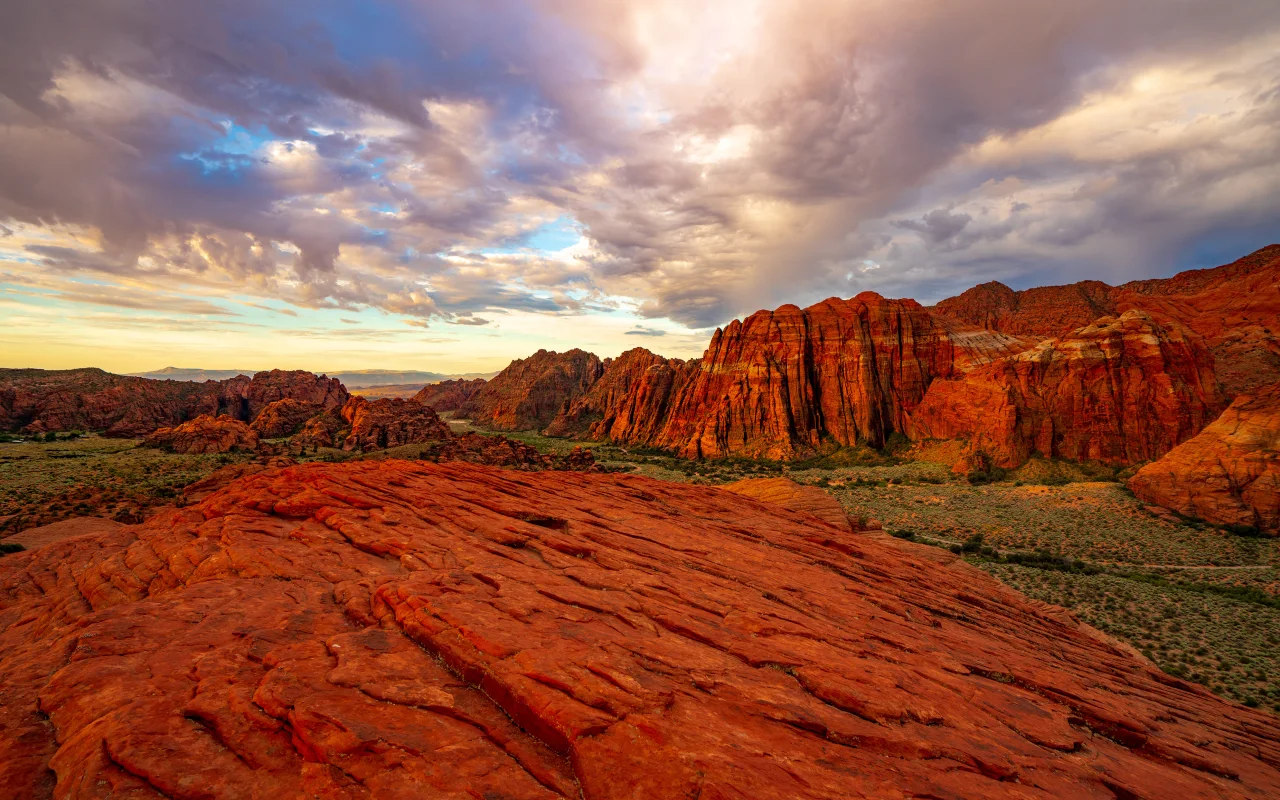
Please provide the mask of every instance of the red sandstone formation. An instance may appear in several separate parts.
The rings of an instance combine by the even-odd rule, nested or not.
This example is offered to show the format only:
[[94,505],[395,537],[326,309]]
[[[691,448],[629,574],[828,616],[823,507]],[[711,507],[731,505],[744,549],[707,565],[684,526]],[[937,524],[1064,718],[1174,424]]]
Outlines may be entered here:
[[470,399],[457,410],[457,417],[468,417],[477,425],[496,430],[542,430],[572,401],[587,391],[603,375],[603,365],[595,355],[576,348],[562,354],[541,350],[526,359],[513,361],[509,366],[479,389]]
[[575,399],[559,413],[545,431],[546,435],[579,437],[595,440],[652,441],[666,421],[671,401],[696,369],[696,363],[661,357],[643,348],[635,348],[614,359],[606,361],[603,375],[588,391]]
[[369,401],[361,397],[353,397],[341,408],[341,414],[350,426],[341,445],[343,450],[360,450],[383,449],[447,438],[451,435],[448,425],[439,418],[434,410],[412,400],[397,398],[385,398]]
[[0,558],[0,785],[31,798],[160,797],[740,798],[961,797],[1004,798],[1258,798],[1280,796],[1280,734],[1270,714],[1236,705],[1155,669],[1061,610],[1035,604],[942,551],[838,528],[728,491],[614,475],[528,473],[390,460],[269,470],[237,482],[192,507],[167,511],[141,525]]
[[907,434],[913,439],[968,439],[972,450],[989,455],[997,466],[1010,467],[1021,465],[1031,454],[1124,465],[1157,458],[1196,433],[1216,415],[1223,403],[1203,339],[1178,325],[1165,328],[1141,311],[1129,311],[1117,318],[1103,318],[1060,339],[1047,340],[1032,349],[966,374],[961,379],[935,381],[912,415]]
[[841,505],[832,495],[814,486],[805,486],[785,477],[746,479],[720,486],[723,490],[773,504],[820,519],[843,530],[857,531],[859,527],[850,518]]
[[207,415],[202,415],[194,419],[172,428],[162,428],[154,432],[143,441],[142,446],[157,448],[180,454],[202,454],[223,453],[235,450],[252,451],[258,446],[258,434],[245,423],[227,416],[214,417]]
[[655,436],[646,420],[636,432],[616,424],[611,430],[614,440],[656,445],[695,458],[733,455],[777,459],[808,456],[827,444],[850,445],[861,442],[881,447],[891,432],[904,430],[908,415],[935,379],[956,377],[973,368],[1020,351],[1030,343],[1005,335],[967,328],[933,315],[913,300],[888,300],[868,291],[848,301],[833,298],[803,310],[789,304],[771,312],[761,311],[716,332],[703,360],[669,401],[670,415]]
[[17,544],[29,551],[68,539],[83,536],[115,532],[122,527],[121,523],[108,519],[97,517],[74,517],[45,525],[29,528],[0,540],[5,544]]
[[426,406],[433,408],[438,413],[457,410],[473,397],[486,383],[485,379],[479,378],[471,380],[461,379],[447,380],[424,386],[412,399]]
[[302,425],[317,414],[327,410],[324,406],[287,398],[270,403],[261,410],[251,427],[264,439],[284,438],[295,434]]
[[0,429],[33,432],[79,430],[101,430],[114,437],[143,437],[162,427],[172,427],[204,414],[212,416],[227,415],[245,422],[253,422],[263,408],[274,401],[290,398],[322,408],[338,407],[347,399],[346,389],[335,379],[323,378],[304,371],[272,371],[220,381],[194,382],[150,379],[110,374],[98,369],[61,370],[0,370]]
[[966,323],[1008,333],[1058,337],[1103,315],[1112,315],[1131,309],[1143,310],[1160,320],[1178,322],[1205,337],[1215,358],[1216,373],[1229,395],[1280,381],[1280,249],[1280,245],[1272,245],[1230,264],[1212,269],[1187,271],[1166,279],[1135,281],[1114,288],[1093,280],[1065,286],[1043,287],[1016,292],[997,282],[984,284],[938,304],[934,310]]
[[422,458],[439,463],[458,461],[492,466],[531,470],[550,469],[584,471],[594,469],[595,463],[591,450],[575,447],[567,454],[544,454],[532,446],[505,437],[469,432],[442,440],[423,451]]
[[1127,484],[1141,500],[1176,511],[1184,516],[1200,518],[1216,524],[1247,526],[1272,535],[1280,535],[1280,383],[1259,391],[1239,396],[1223,414],[1198,435],[1175,448],[1162,458],[1141,468]]

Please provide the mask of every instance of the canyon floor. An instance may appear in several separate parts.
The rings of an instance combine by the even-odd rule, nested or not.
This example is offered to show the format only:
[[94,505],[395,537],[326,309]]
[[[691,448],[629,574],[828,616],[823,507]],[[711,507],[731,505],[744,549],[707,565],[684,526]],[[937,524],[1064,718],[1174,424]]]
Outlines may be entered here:
[[[1135,647],[1168,673],[1200,684],[1220,695],[1267,711],[1280,712],[1280,540],[1249,537],[1150,511],[1107,472],[1038,460],[1017,471],[977,485],[950,473],[942,458],[917,450],[887,456],[873,451],[847,451],[832,459],[788,465],[744,460],[695,463],[652,452],[587,442],[604,468],[670,481],[712,485],[779,474],[827,490],[854,516],[878,520],[890,534],[962,553],[967,560],[1027,596],[1071,609],[1083,620]],[[89,436],[72,440],[0,444],[0,538],[68,518],[92,516],[135,522],[181,500],[182,488],[227,464],[250,460],[250,454],[180,455],[136,447],[137,441]],[[421,444],[363,455],[321,449],[300,459],[327,461],[419,457]],[[548,452],[566,452],[580,442],[521,433],[508,435]],[[472,429],[465,421],[452,420],[456,433]]]

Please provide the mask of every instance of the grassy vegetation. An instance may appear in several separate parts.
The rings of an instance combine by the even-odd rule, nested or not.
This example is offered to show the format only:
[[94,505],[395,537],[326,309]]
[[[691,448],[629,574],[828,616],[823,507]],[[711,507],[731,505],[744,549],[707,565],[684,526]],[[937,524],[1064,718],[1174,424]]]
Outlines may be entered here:
[[225,464],[252,457],[247,454],[206,455],[178,455],[137,447],[137,440],[108,439],[89,434],[72,439],[62,435],[55,441],[32,441],[0,443],[0,536],[76,516],[99,516],[139,522],[149,509],[174,502],[183,488]]

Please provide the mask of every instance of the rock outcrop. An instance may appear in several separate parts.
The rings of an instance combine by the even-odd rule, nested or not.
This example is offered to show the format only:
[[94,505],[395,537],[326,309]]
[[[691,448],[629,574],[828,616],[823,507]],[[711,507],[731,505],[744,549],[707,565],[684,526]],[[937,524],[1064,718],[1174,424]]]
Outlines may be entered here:
[[1012,334],[1053,337],[1083,326],[1104,315],[1115,315],[1131,309],[1143,310],[1162,322],[1178,323],[1205,337],[1214,356],[1216,374],[1229,396],[1280,381],[1280,267],[1280,245],[1271,245],[1232,263],[1217,268],[1186,271],[1166,279],[1137,281],[1114,287],[1092,280],[1065,286],[1042,287],[1016,292],[997,282],[986,283],[936,305],[934,310],[965,323]]
[[251,425],[255,432],[263,439],[283,438],[293,435],[311,418],[328,409],[321,405],[297,400],[292,397],[272,402],[263,408]]
[[234,451],[252,451],[257,447],[259,440],[257,433],[245,423],[227,416],[202,415],[194,419],[172,428],[162,428],[154,432],[143,441],[142,446],[162,449],[179,454],[213,454]]
[[321,408],[332,408],[344,404],[348,393],[339,381],[301,371],[271,371],[219,381],[194,382],[150,379],[112,374],[96,369],[51,371],[0,369],[0,429],[33,432],[80,430],[104,431],[108,436],[143,437],[162,427],[173,427],[201,415],[226,416],[248,423],[253,422],[265,407],[275,401],[292,399]]
[[1196,436],[1183,443],[1158,460],[1141,468],[1128,482],[1130,489],[1144,501],[1217,524],[1248,527],[1272,535],[1280,535],[1280,383],[1258,391],[1239,396],[1223,414]]
[[720,486],[723,490],[762,501],[776,504],[793,511],[815,517],[843,530],[856,531],[860,529],[850,518],[841,505],[832,495],[814,486],[804,486],[784,477],[746,479]]
[[385,449],[447,438],[451,435],[448,425],[440,419],[434,410],[410,399],[386,398],[369,401],[361,397],[353,397],[341,408],[341,415],[350,426],[341,446],[344,451]]
[[561,410],[589,389],[603,375],[604,367],[598,357],[578,348],[562,353],[540,350],[529,358],[516,360],[483,386],[457,410],[456,416],[470,418],[476,425],[495,430],[541,430],[547,427]]
[[412,399],[441,413],[448,411],[456,411],[469,401],[486,383],[485,378],[475,379],[453,379],[425,385]]
[[642,348],[635,348],[605,363],[603,375],[584,393],[562,410],[545,430],[546,435],[647,443],[654,440],[667,420],[672,398],[678,394],[697,367],[697,363],[665,358]]
[[0,558],[0,783],[32,797],[260,797],[755,798],[943,797],[1258,798],[1280,795],[1280,734],[1271,715],[1228,702],[1159,671],[1061,611],[1034,604],[947,553],[885,538],[847,533],[821,521],[726,491],[615,475],[517,472],[389,460],[267,470],[137,526]]
[[420,457],[438,463],[444,463],[457,461],[499,467],[538,471],[546,469],[586,471],[596,467],[592,450],[575,447],[567,454],[545,454],[530,445],[498,435],[486,435],[469,432],[439,441],[423,451]]
[[906,432],[913,439],[967,439],[972,450],[987,454],[998,467],[1015,467],[1034,454],[1123,466],[1157,458],[1200,431],[1224,405],[1203,338],[1171,322],[1168,329],[1143,312],[1130,310],[1117,318],[1105,317],[1062,338],[1046,340],[1029,350],[973,371],[956,380],[936,380],[913,412]]
[[691,458],[739,456],[787,460],[812,454],[827,445],[884,444],[892,432],[904,432],[909,414],[934,380],[954,377],[1025,349],[1031,342],[1002,334],[964,327],[945,318],[935,317],[913,300],[889,300],[868,291],[850,300],[833,298],[803,310],[793,305],[759,312],[716,331],[703,359],[681,384],[668,404],[669,414],[655,436],[645,420],[637,431],[615,424],[610,432],[615,441],[657,445]]

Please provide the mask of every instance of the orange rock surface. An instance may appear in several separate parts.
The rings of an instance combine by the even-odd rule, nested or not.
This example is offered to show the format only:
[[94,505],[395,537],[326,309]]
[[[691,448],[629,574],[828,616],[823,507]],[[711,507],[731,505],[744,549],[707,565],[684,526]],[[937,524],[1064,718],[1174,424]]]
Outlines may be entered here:
[[781,506],[788,509],[820,519],[843,530],[858,530],[839,502],[831,495],[817,487],[801,485],[786,477],[746,479],[720,486],[722,490]]
[[611,432],[616,441],[658,445],[692,458],[735,455],[785,460],[812,454],[827,443],[882,445],[892,431],[904,431],[908,416],[934,379],[956,377],[973,368],[1023,350],[1029,342],[1005,335],[965,327],[933,315],[913,300],[888,300],[868,291],[850,300],[830,299],[803,310],[790,304],[773,311],[761,311],[716,332],[705,356],[669,402],[670,412],[660,431],[650,437],[646,421],[635,431],[615,425]]
[[264,470],[187,507],[113,533],[70,540],[0,560],[0,786],[27,797],[616,798],[1172,798],[1260,798],[1280,795],[1280,732],[1269,714],[1233,704],[1156,670],[1060,610],[1035,604],[945,553],[885,538],[841,532],[829,524],[730,492],[615,475],[532,473],[389,460]]
[[1129,481],[1128,486],[1141,500],[1217,524],[1247,526],[1272,535],[1280,535],[1280,383],[1237,398],[1225,412],[1198,435],[1175,448],[1162,458],[1141,468]]
[[1030,350],[965,374],[961,379],[935,381],[919,406],[912,411],[908,434],[913,439],[966,439],[973,451],[987,454],[997,466],[1015,467],[1034,453],[1049,457],[1123,465],[1157,458],[1200,431],[1224,405],[1203,339],[1178,325],[1165,328],[1141,311],[1129,311],[1117,318],[1103,318],[1064,337],[1044,341]]
[[321,405],[288,398],[272,402],[263,408],[251,425],[253,429],[261,438],[268,439],[288,437],[297,432],[302,425],[317,414],[327,410]]
[[541,430],[550,424],[559,412],[575,399],[586,392],[603,375],[604,367],[598,357],[578,348],[562,353],[541,350],[526,359],[517,359],[478,390],[457,412],[457,417],[469,417],[475,424],[495,430]]
[[1114,315],[1130,309],[1140,309],[1163,321],[1174,320],[1205,337],[1213,354],[1217,376],[1230,396],[1280,381],[1280,267],[1280,245],[1271,245],[1228,265],[1210,269],[1185,271],[1167,279],[1137,281],[1114,287],[1092,280],[1065,286],[1042,287],[1016,292],[997,282],[986,283],[939,303],[934,310],[966,323],[1008,333],[1058,337],[1103,315]]
[[202,415],[175,427],[159,429],[145,439],[141,446],[164,449],[179,454],[201,454],[222,453],[234,450],[251,451],[257,447],[259,439],[257,433],[242,421],[225,416]]
[[411,399],[385,398],[370,401],[360,397],[353,397],[341,408],[341,414],[350,427],[341,446],[345,450],[383,449],[445,438],[451,435],[448,425],[439,418],[435,411]]
[[468,380],[464,379],[447,380],[424,386],[412,399],[439,412],[454,411],[463,405],[486,384],[486,380],[482,378]]

